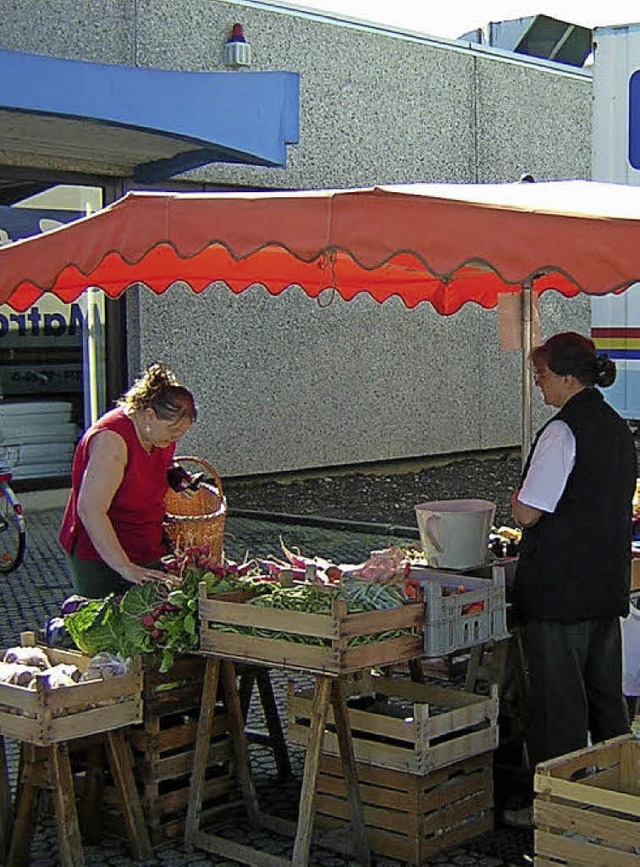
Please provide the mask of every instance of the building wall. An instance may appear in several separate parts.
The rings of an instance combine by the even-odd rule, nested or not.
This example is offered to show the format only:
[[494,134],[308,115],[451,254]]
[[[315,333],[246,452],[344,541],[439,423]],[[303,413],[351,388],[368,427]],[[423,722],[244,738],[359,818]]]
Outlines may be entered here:
[[[2,47],[89,60],[188,70],[223,70],[223,46],[235,20],[242,23],[253,52],[253,70],[286,69],[301,74],[301,144],[290,148],[286,170],[217,165],[184,176],[193,183],[272,188],[348,187],[414,181],[488,182],[517,180],[525,170],[539,179],[590,177],[591,81],[589,74],[459,43],[402,34],[266,6],[204,0],[113,2],[62,0],[26,7],[0,0]],[[396,299],[379,306],[368,297],[319,305],[294,288],[278,299],[255,287],[238,296],[217,285],[198,297],[178,287],[160,299],[143,290],[128,293],[129,327],[128,338],[132,372],[152,360],[165,359],[198,395],[202,416],[183,447],[209,457],[223,475],[253,474],[510,446],[520,442],[520,353],[500,351],[497,313],[469,305],[453,317],[440,317],[427,304],[408,311]],[[590,309],[585,299],[560,300],[549,296],[542,303],[543,336],[565,327],[585,331]]]

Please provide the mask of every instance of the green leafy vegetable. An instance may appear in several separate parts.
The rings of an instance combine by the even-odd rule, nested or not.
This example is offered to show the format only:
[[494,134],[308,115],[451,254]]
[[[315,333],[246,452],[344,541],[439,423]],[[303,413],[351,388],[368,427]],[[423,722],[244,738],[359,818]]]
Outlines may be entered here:
[[91,601],[87,605],[65,618],[65,626],[77,647],[84,652],[92,656],[102,651],[114,653],[118,651],[116,633],[113,628],[112,622],[117,616],[117,605],[113,594],[104,599]]
[[113,593],[102,600],[93,600],[76,612],[65,618],[65,625],[74,642],[79,649],[92,656],[103,651],[120,654],[123,658],[129,658],[152,649],[145,640],[148,633],[142,622],[142,617],[151,611],[161,598],[161,591],[157,584],[149,583],[143,585],[135,585],[118,601]]

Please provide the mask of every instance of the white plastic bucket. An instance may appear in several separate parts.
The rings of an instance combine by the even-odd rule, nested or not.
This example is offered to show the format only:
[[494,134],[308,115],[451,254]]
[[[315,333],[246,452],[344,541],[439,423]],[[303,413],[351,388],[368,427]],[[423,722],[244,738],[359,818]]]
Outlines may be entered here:
[[495,514],[496,504],[485,500],[471,499],[467,500],[447,500],[427,502],[416,505],[415,509],[422,547],[427,559],[429,566],[461,570],[477,567],[485,564],[488,554],[488,538]]

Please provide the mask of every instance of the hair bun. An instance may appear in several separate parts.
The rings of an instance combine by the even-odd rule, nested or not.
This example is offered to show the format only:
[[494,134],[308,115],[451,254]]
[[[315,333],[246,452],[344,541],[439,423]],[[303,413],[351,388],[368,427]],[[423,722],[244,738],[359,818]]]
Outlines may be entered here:
[[164,363],[154,363],[147,368],[142,378],[145,382],[148,388],[153,391],[158,391],[169,386],[173,386],[178,385],[178,381],[170,369]]
[[617,369],[614,361],[605,353],[596,356],[596,371],[595,384],[602,387],[607,387],[613,384],[616,378]]

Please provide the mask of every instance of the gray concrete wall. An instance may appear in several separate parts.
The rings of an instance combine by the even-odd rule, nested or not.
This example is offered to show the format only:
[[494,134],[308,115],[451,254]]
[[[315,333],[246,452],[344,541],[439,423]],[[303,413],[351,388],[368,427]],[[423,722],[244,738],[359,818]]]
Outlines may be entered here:
[[[416,181],[513,181],[527,170],[539,179],[590,177],[591,78],[533,61],[517,61],[498,52],[247,5],[204,0],[116,2],[64,1],[39,5],[35,19],[14,3],[0,0],[3,47],[84,59],[192,70],[222,70],[223,46],[234,20],[242,22],[253,51],[253,69],[284,69],[301,73],[301,141],[290,149],[286,171],[217,165],[187,175],[192,182],[273,188],[341,187]],[[347,304],[338,298],[324,308],[295,288],[276,299],[257,287],[237,296],[217,285],[198,297],[178,288],[159,299],[147,292],[129,292],[131,373],[153,359],[165,359],[198,395],[202,418],[183,447],[209,457],[224,475],[270,472],[509,446],[520,442],[520,355],[500,352],[496,313],[469,305],[453,317],[440,317],[427,304],[410,311],[394,300],[380,306],[364,295]],[[545,298],[542,305],[543,332],[588,328],[588,301]]]

